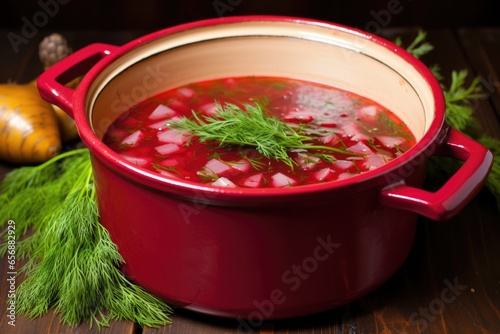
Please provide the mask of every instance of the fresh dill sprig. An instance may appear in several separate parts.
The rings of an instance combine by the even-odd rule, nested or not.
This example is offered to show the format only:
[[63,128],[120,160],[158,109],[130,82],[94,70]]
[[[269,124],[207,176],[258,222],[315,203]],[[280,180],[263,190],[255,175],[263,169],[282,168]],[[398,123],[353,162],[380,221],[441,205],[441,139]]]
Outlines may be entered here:
[[[416,37],[414,39],[405,49],[416,58],[420,58],[429,53],[434,49],[434,46],[426,40],[427,38],[427,32],[423,31],[424,30],[419,30]],[[440,72],[441,68],[438,64],[433,64],[429,68],[436,78],[440,81],[444,79]],[[397,37],[395,40],[395,44],[402,47],[403,43],[401,37]]]
[[[419,58],[433,50],[435,47],[426,40],[427,36],[427,32],[423,31],[424,30],[419,30],[414,40],[406,47],[406,51],[412,54],[414,57]],[[395,45],[402,46],[402,39],[398,36],[395,41]]]
[[500,140],[487,136],[483,135],[478,138],[478,141],[491,151],[493,155],[493,163],[485,186],[489,189],[492,194],[496,196],[497,204],[500,211]]
[[[16,311],[30,318],[45,315],[52,306],[61,315],[61,321],[74,326],[86,321],[106,327],[112,319],[127,319],[144,326],[158,326],[170,323],[171,308],[162,301],[129,282],[118,267],[124,262],[107,230],[99,223],[91,163],[88,149],[78,149],[61,154],[39,166],[22,167],[10,172],[0,186],[0,227],[9,219],[16,221],[16,256],[28,258],[27,262],[19,271],[27,275],[16,291]],[[7,250],[6,232],[1,235],[0,255],[4,255]],[[27,234],[32,228],[33,234]]]
[[[451,76],[451,82],[449,87],[442,83],[444,79],[440,72],[440,67],[437,63],[429,68],[435,76],[441,83],[446,104],[446,119],[449,125],[462,132],[469,128],[474,127],[475,120],[473,116],[474,108],[474,104],[477,100],[485,97],[480,86],[480,80],[478,77],[474,78],[468,87],[466,85],[468,74],[468,70],[452,71]],[[420,58],[434,49],[433,45],[426,40],[428,34],[424,31],[420,30],[415,38],[410,45],[406,47],[407,51],[417,58]],[[402,46],[401,38],[396,38],[396,44]]]
[[262,156],[250,157],[247,153],[243,151],[244,152],[240,152],[240,156],[248,161],[252,167],[256,170],[262,170],[266,165],[265,163],[260,160],[262,160]]
[[352,155],[360,155],[343,149],[326,146],[306,144],[314,139],[305,134],[300,126],[297,130],[281,120],[266,115],[259,104],[246,104],[244,110],[234,104],[224,104],[216,103],[217,111],[216,116],[200,116],[193,111],[192,119],[184,117],[170,124],[171,128],[189,132],[192,137],[198,137],[200,142],[215,141],[221,146],[226,145],[235,145],[241,147],[253,147],[266,158],[271,158],[282,161],[291,167],[297,163],[289,156],[288,151],[292,149],[323,150]]
[[[485,185],[496,199],[499,210],[500,208],[500,140],[494,138],[480,133],[478,124],[474,117],[474,113],[478,100],[486,98],[482,90],[479,77],[474,77],[467,87],[468,70],[452,71],[451,76],[451,82],[448,88],[443,82],[444,78],[441,74],[439,65],[435,64],[429,68],[441,83],[446,105],[446,120],[449,125],[480,142],[493,153],[493,165],[486,181]],[[431,182],[430,186],[433,187],[432,180],[438,181],[447,178],[459,168],[460,161],[439,157],[433,157],[429,159],[428,170],[428,178]],[[415,39],[406,49],[418,59],[433,49],[433,45],[426,41],[427,33],[419,31]],[[397,38],[395,43],[401,46],[401,38]]]
[[453,71],[451,75],[451,83],[448,89],[443,85],[443,91],[446,103],[446,119],[449,125],[460,131],[465,131],[469,127],[474,126],[475,120],[473,116],[474,110],[474,104],[476,101],[485,97],[480,85],[480,80],[478,77],[474,78],[468,87],[466,85],[466,81],[468,74],[468,70],[462,70],[460,71]]

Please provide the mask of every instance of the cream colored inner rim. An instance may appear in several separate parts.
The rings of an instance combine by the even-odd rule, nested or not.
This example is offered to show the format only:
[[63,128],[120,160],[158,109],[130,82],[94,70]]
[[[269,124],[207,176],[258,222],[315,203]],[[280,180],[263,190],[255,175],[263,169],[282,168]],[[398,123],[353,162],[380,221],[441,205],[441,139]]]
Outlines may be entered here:
[[[200,29],[204,34],[184,32],[159,39],[146,44],[121,57],[99,75],[92,86],[87,102],[90,122],[98,137],[102,138],[109,125],[128,108],[143,100],[169,89],[193,82],[210,79],[241,76],[270,76],[300,79],[321,83],[347,90],[376,101],[393,112],[404,121],[419,140],[428,129],[434,116],[434,101],[429,85],[415,69],[391,51],[370,41],[343,31],[333,31],[329,29],[307,26],[297,32],[297,24],[285,23],[284,28],[290,25],[296,27],[283,36],[281,31],[269,29],[255,36],[255,28],[248,31],[249,36],[240,37],[233,29],[229,31],[235,36],[227,36],[228,32],[224,25]],[[325,35],[322,29],[328,31],[330,35]],[[312,29],[310,33],[305,28]]]

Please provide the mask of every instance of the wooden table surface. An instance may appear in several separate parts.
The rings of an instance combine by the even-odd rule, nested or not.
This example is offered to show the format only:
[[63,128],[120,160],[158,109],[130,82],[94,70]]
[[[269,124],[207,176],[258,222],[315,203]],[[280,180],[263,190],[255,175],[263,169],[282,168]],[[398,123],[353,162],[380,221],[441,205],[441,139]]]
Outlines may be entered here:
[[[484,188],[479,195],[457,216],[446,222],[435,222],[424,218],[420,219],[413,249],[407,260],[397,273],[378,289],[363,298],[343,307],[319,314],[302,318],[268,322],[254,332],[263,333],[344,333],[348,334],[387,333],[500,333],[500,215],[494,197]],[[454,30],[449,29],[429,30],[429,40],[436,49],[422,59],[428,65],[439,63],[443,73],[447,78],[452,70],[467,69],[476,76],[480,76],[482,85],[487,97],[479,101],[475,114],[484,131],[500,139],[500,29],[486,27]],[[158,329],[142,328],[131,322],[124,321],[112,322],[109,328],[102,328],[101,333],[185,334],[190,333],[246,333],[236,321],[211,317],[180,310],[176,310],[173,316],[173,324]],[[42,69],[37,56],[38,43],[46,35],[42,32],[20,44],[16,53],[7,37],[8,31],[0,31],[0,82],[14,81],[21,83],[29,81],[41,73]],[[0,260],[0,333],[99,333],[98,329],[85,323],[75,328],[60,324],[58,315],[51,311],[48,315],[31,320],[17,314],[15,327],[9,325],[5,301],[8,289],[6,258]],[[146,33],[138,32],[61,31],[75,50],[96,41],[120,45]],[[417,28],[390,28],[382,31],[383,36],[390,39],[400,36],[409,41],[416,35]],[[0,179],[14,167],[0,161]]]

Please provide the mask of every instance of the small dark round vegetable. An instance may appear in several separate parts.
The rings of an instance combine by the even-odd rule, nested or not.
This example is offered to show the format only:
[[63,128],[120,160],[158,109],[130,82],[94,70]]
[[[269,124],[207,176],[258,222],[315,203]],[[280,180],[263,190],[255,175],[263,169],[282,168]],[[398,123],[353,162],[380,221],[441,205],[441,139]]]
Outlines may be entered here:
[[68,56],[73,51],[69,47],[67,42],[65,38],[61,35],[57,33],[53,33],[43,39],[39,46],[39,57],[45,69],[49,68],[62,59]]

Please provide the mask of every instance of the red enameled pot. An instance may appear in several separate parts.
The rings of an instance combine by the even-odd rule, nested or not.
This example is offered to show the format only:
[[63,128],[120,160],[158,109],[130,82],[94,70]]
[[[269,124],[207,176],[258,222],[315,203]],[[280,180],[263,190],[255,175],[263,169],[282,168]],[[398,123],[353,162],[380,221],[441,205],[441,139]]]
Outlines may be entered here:
[[[101,222],[108,230],[126,262],[122,269],[129,279],[174,305],[208,314],[240,318],[243,329],[259,324],[262,320],[306,315],[343,305],[374,290],[398,270],[412,247],[418,214],[437,220],[447,219],[463,208],[482,186],[491,166],[492,156],[484,147],[445,124],[445,104],[440,86],[427,68],[404,50],[381,38],[349,27],[306,19],[285,17],[252,16],[213,19],[176,26],[144,36],[122,46],[93,44],[79,50],[44,73],[37,82],[42,96],[63,109],[75,119],[81,138],[91,153]],[[168,89],[195,81],[245,75],[279,76],[313,81],[345,89],[374,100],[397,114],[411,129],[418,141],[412,149],[384,166],[349,179],[321,184],[273,189],[219,188],[156,175],[131,164],[110,150],[101,140],[109,124],[133,104]],[[426,159],[433,155],[444,155],[464,161],[462,167],[437,191],[432,193],[422,189]],[[86,73],[77,90],[65,87],[64,83]]]

